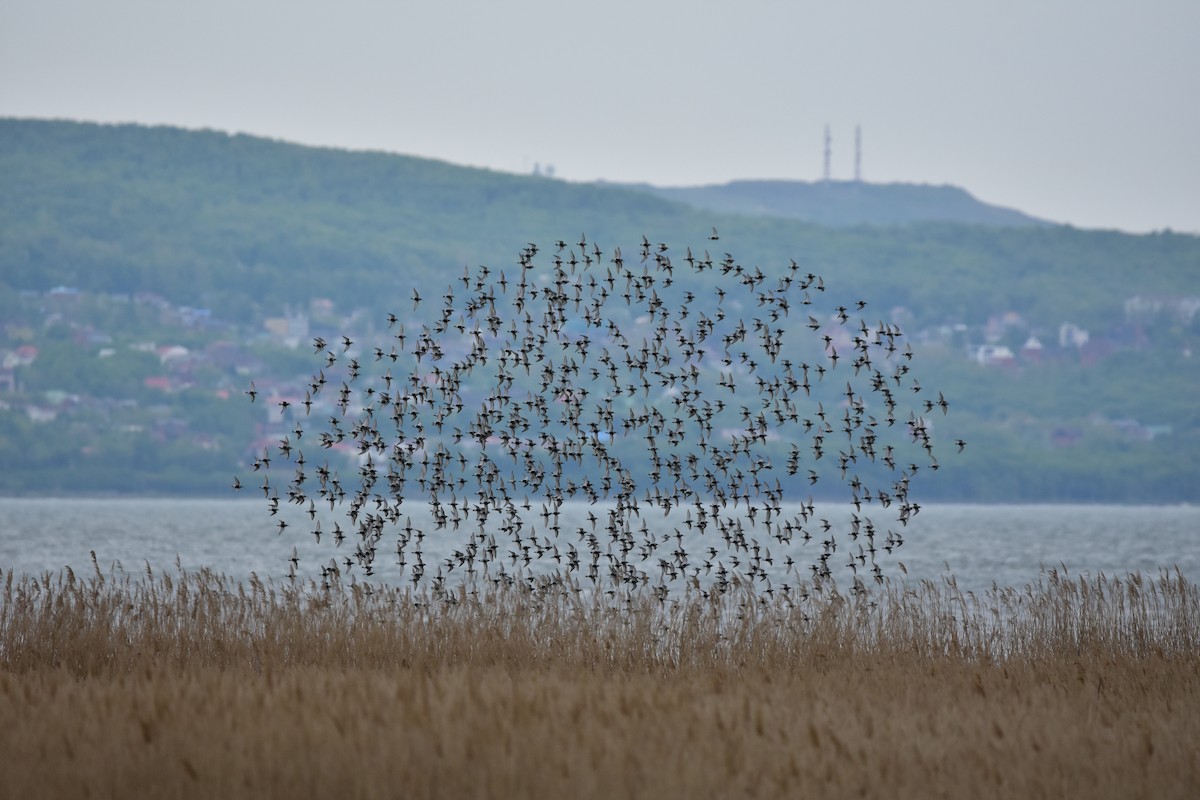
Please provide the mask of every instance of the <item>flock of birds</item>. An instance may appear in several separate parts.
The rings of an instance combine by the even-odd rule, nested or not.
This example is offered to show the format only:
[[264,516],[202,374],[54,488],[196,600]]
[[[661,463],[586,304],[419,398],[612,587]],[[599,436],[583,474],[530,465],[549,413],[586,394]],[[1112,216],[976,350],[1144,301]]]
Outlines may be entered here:
[[[895,324],[865,320],[866,301],[830,302],[823,279],[794,262],[771,273],[688,248],[682,256],[646,238],[630,260],[583,238],[544,251],[531,242],[507,269],[468,268],[435,299],[412,289],[410,310],[387,316],[387,330],[370,341],[313,339],[317,367],[302,397],[266,397],[282,437],[254,457],[252,465],[280,534],[288,527],[280,503],[303,508],[318,544],[324,535],[340,551],[320,572],[325,583],[349,569],[375,575],[379,556],[390,552],[405,579],[448,597],[452,580],[547,588],[590,586],[616,596],[648,587],[663,598],[680,582],[707,595],[741,586],[786,593],[846,571],[856,587],[883,579],[882,556],[903,545],[903,531],[921,506],[910,498],[910,484],[919,471],[938,469],[930,417],[948,411],[945,396],[925,390],[910,372],[912,350]],[[844,525],[819,514],[813,493],[848,501],[853,507]],[[426,562],[426,537],[440,537],[446,557]],[[428,531],[412,523],[414,500],[427,508]],[[811,543],[811,564],[797,563],[795,546]],[[568,501],[587,509],[563,514]]]

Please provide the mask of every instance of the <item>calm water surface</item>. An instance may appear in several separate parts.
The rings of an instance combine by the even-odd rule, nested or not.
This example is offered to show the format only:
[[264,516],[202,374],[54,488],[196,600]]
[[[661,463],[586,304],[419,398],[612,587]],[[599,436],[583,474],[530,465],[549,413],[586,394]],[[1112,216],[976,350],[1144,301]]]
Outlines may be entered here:
[[[129,572],[143,571],[148,563],[156,572],[207,567],[234,577],[285,578],[294,546],[300,556],[300,574],[313,577],[332,558],[342,559],[352,548],[352,535],[339,550],[327,535],[317,544],[308,532],[308,519],[296,507],[281,510],[293,525],[281,536],[261,500],[152,499],[0,499],[0,570],[33,575],[70,567],[78,574],[92,574],[91,551],[105,570],[118,564]],[[1104,506],[1050,505],[1006,506],[944,505],[925,507],[904,530],[905,544],[892,555],[879,554],[885,574],[898,577],[901,562],[911,577],[938,580],[953,574],[961,587],[982,591],[994,583],[1018,587],[1035,580],[1043,569],[1064,568],[1072,575],[1149,573],[1177,566],[1189,580],[1200,580],[1200,508],[1185,506]],[[423,555],[432,575],[438,563],[466,540],[466,531],[436,531],[421,506],[412,507],[412,524],[428,531]],[[760,541],[771,550],[775,565],[767,569],[777,583],[789,580],[782,565],[787,554],[806,566],[821,553],[817,541],[783,547],[763,532]],[[564,505],[561,542],[577,541],[569,531],[588,526],[586,503]],[[380,549],[378,579],[394,583],[406,581],[390,551],[395,543],[385,543]],[[684,543],[698,565],[709,546],[721,547],[721,539],[710,531],[706,536],[689,534]],[[643,513],[649,529],[667,533],[682,525],[682,514]],[[817,515],[836,523],[849,517],[848,508],[817,506]],[[844,563],[845,534],[836,561]],[[332,529],[333,515],[328,516],[324,530]]]

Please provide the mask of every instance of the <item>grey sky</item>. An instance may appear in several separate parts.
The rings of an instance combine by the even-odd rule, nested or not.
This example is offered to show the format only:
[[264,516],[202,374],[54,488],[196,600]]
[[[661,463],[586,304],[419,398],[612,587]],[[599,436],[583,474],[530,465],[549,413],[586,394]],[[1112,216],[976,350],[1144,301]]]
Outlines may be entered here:
[[820,178],[824,125],[832,126],[834,178],[852,177],[854,125],[862,123],[866,180],[959,184],[983,200],[1077,226],[1200,231],[1200,2],[1196,0],[892,0],[728,0],[650,0],[394,3],[225,0],[0,0],[0,115],[157,123],[247,132],[304,143],[392,151],[517,172],[552,163],[561,178],[687,185],[750,178]]

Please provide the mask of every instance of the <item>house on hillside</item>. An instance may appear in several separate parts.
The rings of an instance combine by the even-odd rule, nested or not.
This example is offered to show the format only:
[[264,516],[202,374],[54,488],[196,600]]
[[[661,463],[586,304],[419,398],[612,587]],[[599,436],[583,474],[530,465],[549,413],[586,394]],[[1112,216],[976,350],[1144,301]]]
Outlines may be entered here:
[[264,327],[276,341],[286,347],[294,349],[307,340],[309,333],[309,318],[307,314],[299,313],[288,313],[284,316],[269,318],[263,321]]
[[1007,335],[1010,330],[1023,330],[1029,327],[1025,319],[1018,313],[1013,310],[990,316],[984,327],[984,337],[986,342],[993,344],[1000,342]]
[[6,350],[0,353],[0,387],[4,388],[10,393],[16,392],[19,385],[18,377],[20,368],[28,366],[34,362],[39,354],[36,346],[27,344],[10,351]]
[[1040,341],[1036,336],[1030,335],[1021,348],[1020,353],[1022,360],[1034,363],[1039,363],[1044,353],[1044,347]]
[[1141,323],[1160,315],[1168,314],[1184,325],[1190,325],[1200,309],[1200,297],[1191,296],[1171,297],[1148,297],[1137,295],[1126,299],[1124,306],[1126,320],[1135,323]]
[[971,353],[971,359],[979,364],[987,366],[1006,366],[1015,364],[1017,358],[1011,348],[1003,345],[989,344],[976,346]]
[[1059,333],[1059,345],[1062,349],[1070,347],[1081,348],[1086,345],[1090,337],[1088,331],[1072,323],[1065,322],[1060,326]]

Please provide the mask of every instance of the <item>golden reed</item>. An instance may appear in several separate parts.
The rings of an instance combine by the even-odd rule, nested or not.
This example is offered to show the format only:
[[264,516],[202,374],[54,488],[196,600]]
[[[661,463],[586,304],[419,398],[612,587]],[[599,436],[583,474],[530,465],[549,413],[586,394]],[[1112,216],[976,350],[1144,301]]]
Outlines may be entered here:
[[345,584],[332,591],[252,581],[240,583],[209,572],[130,576],[97,572],[94,576],[3,577],[0,622],[0,797],[579,797],[720,798],[747,797],[1196,797],[1200,779],[1200,593],[1183,576],[1072,579],[1053,571],[1035,586],[976,596],[945,583],[891,584],[868,596],[845,595],[830,585],[788,598],[740,592],[722,597],[591,599],[584,592],[503,590],[430,596]]

